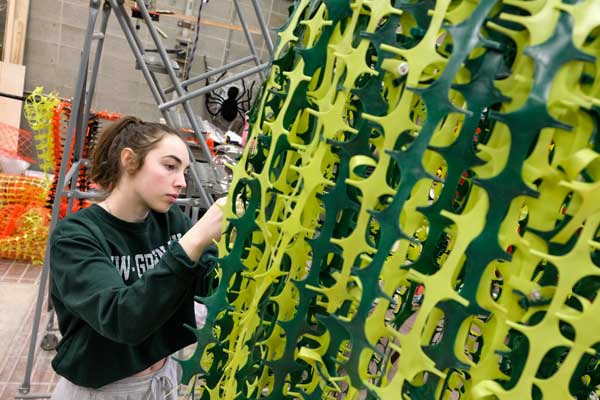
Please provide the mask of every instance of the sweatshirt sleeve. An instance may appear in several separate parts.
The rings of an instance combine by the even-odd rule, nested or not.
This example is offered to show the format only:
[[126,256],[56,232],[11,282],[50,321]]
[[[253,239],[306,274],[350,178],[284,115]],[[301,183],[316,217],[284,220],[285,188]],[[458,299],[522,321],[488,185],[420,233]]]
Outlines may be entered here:
[[141,343],[166,322],[189,296],[194,287],[197,275],[203,272],[187,255],[178,242],[173,241],[154,268],[146,271],[142,277],[129,286],[124,283],[114,264],[98,242],[92,238],[83,235],[71,237],[60,236],[51,242],[50,263],[53,283],[65,307],[84,321],[100,334],[116,342],[134,345]]
[[210,245],[201,256],[197,263],[197,267],[202,270],[202,273],[198,275],[194,295],[204,297],[208,296],[214,287],[213,286],[213,270],[217,267],[217,263],[215,260],[218,255],[218,248],[214,245]]

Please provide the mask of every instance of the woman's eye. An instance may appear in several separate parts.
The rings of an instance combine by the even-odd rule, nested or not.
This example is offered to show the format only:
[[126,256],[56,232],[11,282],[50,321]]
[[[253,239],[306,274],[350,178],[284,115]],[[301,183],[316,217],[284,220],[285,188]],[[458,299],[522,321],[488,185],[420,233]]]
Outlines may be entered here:
[[171,164],[166,164],[165,167],[169,170],[174,170],[176,168],[175,165]]

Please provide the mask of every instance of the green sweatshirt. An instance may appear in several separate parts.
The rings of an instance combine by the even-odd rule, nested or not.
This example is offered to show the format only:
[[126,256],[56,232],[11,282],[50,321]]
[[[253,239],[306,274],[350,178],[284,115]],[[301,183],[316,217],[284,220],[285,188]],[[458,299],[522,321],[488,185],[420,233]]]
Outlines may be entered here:
[[151,211],[145,221],[140,223],[129,223],[116,218],[97,205],[93,205],[62,220],[51,235],[50,244],[51,297],[57,316],[62,337],[52,364],[57,373],[77,385],[96,388],[140,372],[161,359],[194,342],[196,337],[182,324],[195,325],[193,298],[195,291],[204,283],[209,266],[206,262],[192,262],[177,241],[192,226],[190,221],[177,206],[163,214]]

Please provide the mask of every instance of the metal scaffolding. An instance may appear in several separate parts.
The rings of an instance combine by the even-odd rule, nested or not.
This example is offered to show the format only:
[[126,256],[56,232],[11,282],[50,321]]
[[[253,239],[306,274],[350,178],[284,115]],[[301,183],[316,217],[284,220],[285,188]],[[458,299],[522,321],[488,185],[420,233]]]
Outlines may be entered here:
[[[178,77],[157,29],[152,22],[152,17],[143,0],[136,0],[136,4],[149,32],[170,83],[169,88],[163,89],[160,85],[155,72],[144,60],[144,49],[123,0],[90,0],[88,22],[68,127],[66,134],[55,197],[51,212],[50,233],[54,229],[59,219],[60,206],[64,197],[68,200],[67,213],[71,211],[74,199],[91,199],[99,197],[97,193],[79,191],[76,185],[81,168],[88,165],[89,161],[83,158],[85,137],[108,23],[111,13],[115,16],[158,107],[167,124],[176,128],[174,115],[175,107],[181,106],[185,112],[204,156],[210,168],[215,169],[210,150],[201,134],[200,125],[192,109],[191,100],[217,88],[253,74],[259,74],[264,78],[265,71],[269,66],[269,62],[262,62],[258,54],[245,18],[238,0],[233,0],[251,55],[182,82]],[[49,398],[50,394],[30,393],[32,371],[36,353],[39,328],[49,275],[49,256],[50,246],[47,246],[38,291],[25,375],[15,399]],[[193,196],[177,201],[182,205],[207,208],[214,201],[205,188],[205,182],[201,181],[195,168],[191,168],[192,179],[197,192]],[[251,61],[257,65],[238,74],[193,91],[188,91],[189,86],[215,75],[234,68]],[[56,347],[57,341],[54,325],[54,316],[49,295],[48,299],[48,316],[44,334],[41,338],[42,349],[50,350]],[[272,55],[273,45],[257,0],[251,0],[269,55]],[[92,60],[92,47],[95,43],[95,52]],[[97,26],[98,15],[101,20]],[[190,158],[194,160],[190,150]],[[73,145],[72,155],[70,150]]]

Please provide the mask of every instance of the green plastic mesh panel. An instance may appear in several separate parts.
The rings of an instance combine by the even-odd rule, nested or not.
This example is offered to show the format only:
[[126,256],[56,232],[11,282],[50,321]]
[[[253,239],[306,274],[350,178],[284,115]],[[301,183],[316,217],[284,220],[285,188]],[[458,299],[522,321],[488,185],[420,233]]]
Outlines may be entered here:
[[[563,2],[550,0],[456,1],[296,0],[288,22],[277,33],[279,39],[269,76],[251,114],[250,142],[238,166],[225,212],[230,224],[219,245],[218,285],[202,301],[208,306],[208,322],[197,333],[198,343],[194,356],[183,362],[185,383],[200,372],[198,399],[298,398],[467,399],[586,399],[599,389],[600,303],[596,298],[600,282],[600,163],[599,159],[600,75],[600,1]],[[244,211],[236,215],[233,204],[236,197],[243,199]]]

